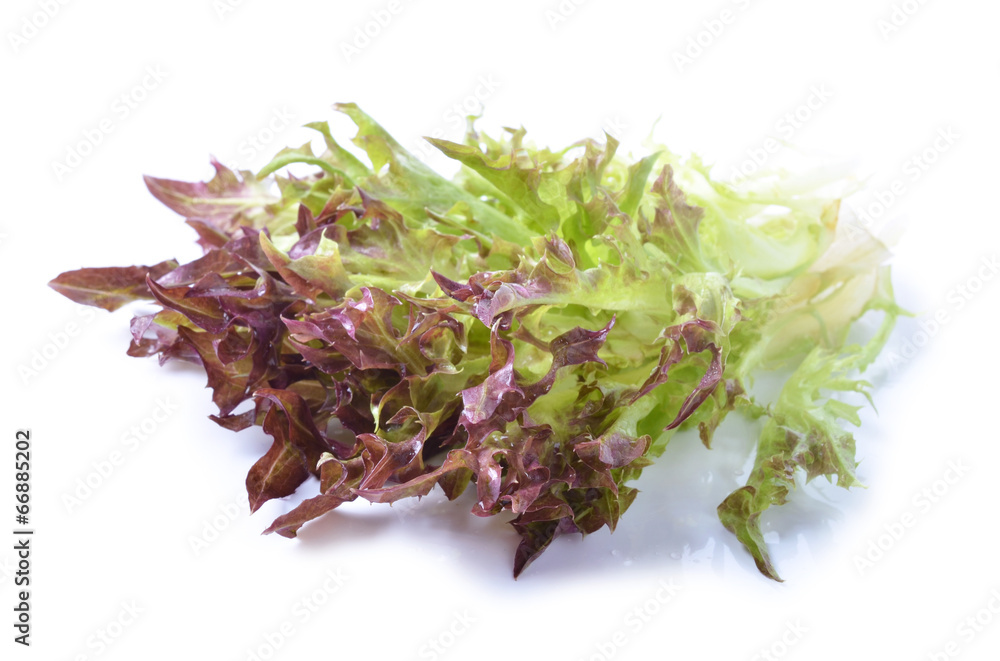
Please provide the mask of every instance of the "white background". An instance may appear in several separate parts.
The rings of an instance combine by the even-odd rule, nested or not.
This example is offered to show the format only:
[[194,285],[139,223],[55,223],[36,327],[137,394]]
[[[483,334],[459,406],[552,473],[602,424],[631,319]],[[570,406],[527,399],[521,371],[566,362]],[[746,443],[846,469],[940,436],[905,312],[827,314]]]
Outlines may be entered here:
[[[35,0],[8,0],[3,6],[0,253],[4,361],[0,473],[0,603],[3,658],[244,660],[282,638],[273,658],[680,659],[839,658],[943,659],[947,644],[962,659],[995,659],[1000,648],[1000,601],[996,527],[998,282],[977,280],[981,260],[998,256],[997,176],[1000,52],[995,35],[1000,6],[987,1],[908,2],[897,31],[885,28],[894,10],[890,1],[568,2],[559,2],[424,0],[401,1],[387,26],[350,57],[343,48],[389,1],[247,0],[225,12],[210,0],[148,4],[110,0],[53,3],[47,19]],[[894,248],[895,280],[901,304],[921,314],[944,313],[944,324],[901,323],[890,349],[913,357],[875,372],[876,405],[857,434],[863,489],[846,492],[816,483],[794,494],[792,503],[763,517],[783,585],[766,580],[715,518],[715,506],[736,486],[753,441],[752,426],[726,425],[711,452],[683,434],[637,485],[643,491],[615,533],[560,539],[515,583],[509,570],[517,536],[503,520],[473,518],[469,499],[451,504],[434,495],[414,507],[353,504],[303,529],[298,541],[258,533],[292,502],[272,501],[250,518],[242,491],[245,472],[269,444],[259,429],[235,435],[209,422],[210,395],[199,372],[126,357],[129,313],[86,312],[45,287],[59,272],[89,266],[145,264],[197,255],[193,232],[144,190],[141,174],[196,181],[211,175],[207,156],[258,168],[280,147],[309,140],[304,122],[334,118],[333,101],[356,101],[408,146],[436,130],[452,140],[461,136],[450,109],[478,92],[486,107],[482,128],[524,125],[536,143],[558,146],[611,128],[635,153],[659,116],[655,137],[677,151],[696,150],[729,170],[774,135],[870,177],[865,206],[898,181],[905,189],[883,214],[905,226]],[[24,650],[13,639],[13,435],[24,426],[33,430],[33,646]],[[67,175],[54,168],[106,118],[112,129]],[[71,507],[66,500],[116,450],[123,459],[92,493]],[[176,409],[139,444],[125,445],[122,437],[155,413],[160,401]],[[822,87],[825,99],[790,137],[780,121]],[[950,129],[956,137],[919,176],[906,163]],[[145,82],[148,88],[125,116],[120,96]],[[69,330],[75,335],[41,364],[34,358]],[[264,128],[280,113],[294,116],[288,127],[269,137]],[[896,539],[881,536],[908,513],[914,522]],[[334,594],[322,591],[327,571],[347,578]],[[343,143],[353,134],[348,121],[333,119]],[[986,624],[978,631],[957,627],[978,614]],[[658,586],[673,584],[677,593],[663,606]],[[252,136],[271,139],[257,154],[246,145]],[[950,461],[969,467],[948,485]],[[191,540],[208,535],[211,544],[196,552]],[[920,493],[938,488],[932,506]],[[979,289],[965,300],[956,287]],[[448,647],[436,657],[429,640]]]

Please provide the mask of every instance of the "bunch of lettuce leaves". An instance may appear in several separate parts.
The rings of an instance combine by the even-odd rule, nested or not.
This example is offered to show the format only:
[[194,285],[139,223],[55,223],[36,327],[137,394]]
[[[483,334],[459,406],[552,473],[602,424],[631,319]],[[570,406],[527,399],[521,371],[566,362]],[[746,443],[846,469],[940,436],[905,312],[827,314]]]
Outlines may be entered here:
[[[132,318],[130,355],[193,362],[203,367],[219,413],[212,420],[231,431],[260,426],[274,441],[245,478],[252,512],[270,499],[288,496],[315,475],[318,492],[275,520],[267,530],[292,538],[302,525],[357,497],[383,504],[427,494],[438,484],[450,500],[474,488],[478,517],[509,511],[520,540],[514,559],[515,577],[559,535],[615,527],[638,493],[630,485],[679,429],[695,428],[706,447],[730,411],[763,421],[748,482],[717,505],[720,520],[750,552],[762,574],[779,581],[759,527],[762,512],[785,502],[800,470],[808,481],[822,475],[844,488],[857,484],[854,438],[843,424],[859,425],[858,408],[839,395],[870,392],[859,375],[877,356],[901,311],[894,302],[885,246],[861,228],[838,225],[840,202],[819,184],[761,176],[737,186],[714,180],[698,157],[680,158],[664,149],[633,162],[616,154],[618,141],[586,139],[557,152],[525,145],[523,128],[493,140],[470,124],[463,144],[431,139],[434,146],[462,167],[448,180],[416,158],[354,104],[339,105],[358,128],[352,151],[336,142],[326,122],[309,124],[326,144],[320,154],[307,145],[282,150],[261,172],[233,171],[214,160],[215,176],[203,184],[146,177],[148,190],[195,229],[204,256],[186,264],[79,269],[57,276],[49,285],[72,300],[111,311],[141,299],[159,310]],[[749,393],[755,372],[778,369],[788,378],[772,402]],[[848,331],[871,310],[882,311],[881,327],[863,344],[848,343]]]

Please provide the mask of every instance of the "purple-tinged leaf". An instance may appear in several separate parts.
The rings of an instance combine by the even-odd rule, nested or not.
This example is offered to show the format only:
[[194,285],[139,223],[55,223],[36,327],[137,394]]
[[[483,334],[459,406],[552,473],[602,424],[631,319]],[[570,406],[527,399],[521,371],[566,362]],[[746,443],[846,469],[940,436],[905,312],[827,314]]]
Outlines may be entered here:
[[251,513],[256,511],[268,500],[287,496],[293,493],[310,475],[302,452],[289,443],[276,439],[266,454],[252,466],[246,478],[246,485]]
[[291,390],[280,390],[268,388],[260,388],[253,393],[255,398],[264,398],[271,401],[274,406],[269,410],[264,422],[264,430],[276,438],[291,444],[302,452],[310,471],[318,471],[318,465],[322,454],[332,449],[316,426],[311,413],[302,397]]
[[214,248],[221,248],[230,240],[228,235],[218,229],[213,225],[203,220],[195,219],[187,219],[185,222],[197,232],[198,236],[197,242],[206,253]]
[[240,266],[227,251],[218,249],[211,249],[202,257],[184,265],[179,266],[159,277],[154,275],[153,279],[160,285],[164,287],[175,287],[193,284],[208,275],[213,274],[221,276],[231,275],[242,270]]
[[219,409],[219,416],[227,416],[241,403],[246,400],[256,384],[251,381],[251,374],[254,370],[254,362],[252,352],[242,359],[224,363],[218,354],[218,346],[225,336],[180,327],[178,331],[181,341],[196,351],[208,378],[208,387],[213,390],[213,401]]
[[335,509],[346,502],[344,498],[334,494],[322,494],[304,500],[289,512],[276,518],[268,528],[264,530],[264,534],[276,533],[286,538],[295,538],[303,525]]
[[163,305],[183,315],[201,328],[212,333],[222,333],[229,324],[230,320],[222,309],[217,299],[205,297],[192,296],[192,290],[188,287],[163,287],[159,285],[151,278],[147,276],[146,283],[153,296]]
[[217,173],[209,182],[190,183],[144,176],[144,180],[149,190],[155,197],[172,210],[188,219],[195,219],[206,221],[223,233],[230,234],[248,213],[281,201],[269,192],[266,185],[251,178],[242,180],[231,170],[213,159],[212,164]]
[[465,450],[452,450],[448,454],[443,464],[439,467],[431,471],[417,476],[405,482],[398,484],[373,488],[359,488],[355,490],[358,495],[373,503],[390,503],[408,497],[421,497],[430,493],[435,484],[442,483],[443,488],[445,482],[450,478],[462,475],[469,477],[477,465],[469,452]]
[[578,443],[573,446],[573,451],[589,466],[595,470],[600,471],[628,466],[645,454],[651,442],[651,438],[647,436],[632,438],[617,432],[612,432],[597,439]]
[[515,580],[539,556],[544,552],[555,538],[564,534],[578,532],[577,528],[571,519],[564,518],[556,520],[547,520],[524,523],[517,519],[511,524],[520,536],[521,540],[515,552],[513,574]]
[[104,268],[85,268],[61,274],[48,283],[50,287],[75,302],[113,311],[133,301],[153,299],[153,295],[147,285],[147,276],[156,279],[163,276],[178,266],[175,260],[168,260],[153,266],[114,267]]

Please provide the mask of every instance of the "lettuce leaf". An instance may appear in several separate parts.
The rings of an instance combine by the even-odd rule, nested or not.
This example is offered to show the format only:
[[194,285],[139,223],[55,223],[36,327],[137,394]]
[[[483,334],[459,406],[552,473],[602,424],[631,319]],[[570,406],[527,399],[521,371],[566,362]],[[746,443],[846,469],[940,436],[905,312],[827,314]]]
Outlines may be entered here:
[[[861,374],[882,349],[901,310],[894,301],[886,247],[866,232],[842,230],[838,197],[825,185],[761,176],[737,186],[717,181],[698,157],[680,158],[659,145],[636,162],[618,155],[618,142],[584,140],[557,152],[527,145],[523,128],[494,139],[471,126],[464,142],[429,141],[462,167],[452,180],[432,171],[354,104],[337,105],[358,128],[355,154],[335,140],[326,122],[308,124],[323,140],[320,154],[310,144],[283,150],[258,173],[235,172],[214,161],[215,177],[201,184],[146,177],[150,192],[194,227],[205,255],[187,264],[80,269],[57,276],[49,285],[76,302],[113,310],[138,299],[161,308],[133,319],[130,355],[195,362],[204,368],[218,413],[211,418],[231,431],[259,425],[274,441],[251,469],[246,480],[250,509],[291,494],[315,476],[319,491],[273,522],[267,531],[293,538],[304,524],[356,498],[384,504],[428,494],[437,484],[451,500],[474,488],[478,517],[510,512],[520,541],[514,560],[515,578],[560,535],[614,529],[638,494],[632,483],[680,429],[696,429],[706,448],[730,411],[763,420],[749,480],[717,506],[720,521],[742,542],[764,575],[780,581],[763,540],[760,517],[790,496],[798,473],[856,486],[855,438],[843,425],[859,425],[858,408],[843,395],[871,393]],[[882,327],[862,345],[847,342],[852,328],[868,312],[882,315]],[[785,385],[773,399],[753,393],[754,375],[778,369]],[[291,166],[315,168],[307,177],[286,173]]]

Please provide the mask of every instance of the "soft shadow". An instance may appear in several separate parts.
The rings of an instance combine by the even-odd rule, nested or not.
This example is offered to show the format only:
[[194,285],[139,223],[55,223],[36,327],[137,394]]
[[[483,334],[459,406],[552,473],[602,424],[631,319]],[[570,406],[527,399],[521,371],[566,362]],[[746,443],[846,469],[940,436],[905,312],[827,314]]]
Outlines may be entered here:
[[438,487],[427,496],[400,501],[391,505],[371,504],[361,499],[344,505],[305,526],[299,531],[297,539],[303,552],[328,552],[339,544],[354,543],[360,540],[373,544],[391,544],[404,548],[419,544],[454,569],[459,567],[472,579],[493,583],[499,579],[510,580],[513,554],[519,538],[507,523],[514,517],[508,513],[482,519],[470,513],[476,500],[475,488],[470,488],[454,501],[449,501]]
[[[730,492],[744,484],[759,426],[735,416],[718,429],[712,450],[704,447],[695,433],[678,434],[661,457],[634,484],[641,492],[612,535],[606,528],[583,539],[578,535],[562,536],[523,573],[520,582],[558,581],[594,572],[605,574],[643,570],[672,573],[699,567],[723,575],[728,569],[759,576],[752,558],[720,523],[715,509]],[[511,577],[512,558],[519,538],[508,524],[511,514],[482,518],[470,514],[476,496],[473,488],[451,503],[437,488],[428,497],[384,505],[371,505],[361,500],[346,505],[301,528],[298,539],[303,551],[329,551],[330,545],[356,541],[425,544],[472,579],[490,582]],[[799,555],[802,539],[808,549],[826,546],[846,508],[853,506],[851,494],[819,479],[808,485],[800,484],[785,506],[773,508],[763,516],[762,528],[778,569]]]
[[[525,572],[524,577],[541,573],[556,575],[595,571],[610,572],[640,569],[672,572],[696,567],[709,569],[721,575],[732,562],[743,571],[758,575],[752,558],[733,535],[722,526],[715,509],[732,491],[743,485],[750,467],[758,429],[757,424],[734,417],[718,429],[712,449],[705,448],[695,433],[678,434],[654,465],[646,469],[635,485],[641,491],[613,534],[605,529],[582,540],[577,536],[556,540],[550,549]],[[832,523],[842,518],[843,510],[830,492],[838,487],[817,482],[807,485],[799,484],[786,505],[768,511],[762,518],[762,529],[779,572],[784,561],[794,558],[800,552],[797,537],[804,535],[810,546],[823,545],[832,534]]]

